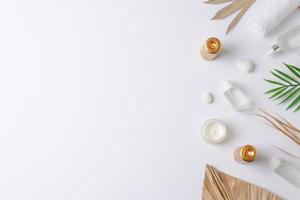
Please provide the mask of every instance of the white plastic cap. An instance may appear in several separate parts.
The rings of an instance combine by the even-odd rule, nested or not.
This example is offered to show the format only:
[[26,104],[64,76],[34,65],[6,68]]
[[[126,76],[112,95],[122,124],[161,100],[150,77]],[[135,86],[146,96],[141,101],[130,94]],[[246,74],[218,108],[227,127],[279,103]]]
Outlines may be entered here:
[[278,44],[274,44],[274,46],[273,44],[271,48],[266,54],[267,57],[272,55],[276,52],[280,51],[281,50]]
[[272,169],[272,170],[276,170],[280,165],[282,161],[283,160],[277,157],[273,157],[269,163],[269,164]]
[[234,85],[232,81],[228,80],[226,82],[225,80],[222,84],[223,90],[227,90],[233,87],[233,85]]

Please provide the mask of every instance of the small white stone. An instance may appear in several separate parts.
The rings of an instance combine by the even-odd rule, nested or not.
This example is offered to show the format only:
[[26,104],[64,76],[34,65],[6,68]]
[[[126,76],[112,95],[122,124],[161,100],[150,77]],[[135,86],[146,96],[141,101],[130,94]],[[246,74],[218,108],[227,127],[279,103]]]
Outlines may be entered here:
[[254,69],[255,65],[253,61],[246,59],[237,59],[236,62],[236,66],[239,71],[246,73],[252,72]]
[[208,92],[204,92],[202,95],[202,99],[203,103],[209,104],[213,103],[214,99],[213,95],[212,94]]

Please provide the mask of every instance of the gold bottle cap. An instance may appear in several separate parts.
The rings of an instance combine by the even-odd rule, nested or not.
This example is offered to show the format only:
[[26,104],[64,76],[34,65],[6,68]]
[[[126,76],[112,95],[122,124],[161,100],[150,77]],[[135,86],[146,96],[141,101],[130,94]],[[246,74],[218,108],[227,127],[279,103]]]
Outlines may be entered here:
[[251,162],[255,160],[256,156],[256,150],[254,146],[250,145],[246,145],[244,146],[240,149],[240,153],[241,159],[247,162]]
[[219,39],[214,37],[210,38],[208,38],[205,43],[204,47],[206,51],[212,54],[214,54],[218,53],[221,48],[221,43]]

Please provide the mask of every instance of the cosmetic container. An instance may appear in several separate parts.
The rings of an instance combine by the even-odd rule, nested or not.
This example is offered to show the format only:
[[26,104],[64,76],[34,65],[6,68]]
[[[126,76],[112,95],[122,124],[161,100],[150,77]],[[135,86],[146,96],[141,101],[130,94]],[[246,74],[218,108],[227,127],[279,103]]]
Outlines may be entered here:
[[272,55],[276,52],[288,51],[291,50],[295,49],[300,48],[300,24],[291,29],[287,32],[278,38],[277,41],[270,49],[267,53],[266,56],[268,56]]
[[273,157],[269,164],[273,171],[282,178],[299,189],[300,189],[300,169],[298,168],[290,162],[284,159],[282,159],[278,157]]
[[213,119],[206,121],[202,127],[201,131],[202,135],[202,137],[205,141],[209,143],[216,144],[220,143],[225,139],[227,132],[227,131],[226,127],[224,123],[217,119]]
[[250,145],[245,145],[240,147],[239,147],[235,150],[234,155],[235,160],[240,163],[242,164],[246,164],[252,162],[256,159],[256,148],[254,146]]
[[250,100],[244,93],[237,84],[234,83],[228,80],[228,81],[223,82],[222,87],[223,85],[223,93],[227,101],[235,110],[240,111],[245,110],[250,108],[251,104]]
[[215,59],[220,52],[221,50],[221,43],[219,39],[214,37],[210,37],[212,38],[208,38],[203,46],[200,51],[200,53],[203,59],[210,61]]

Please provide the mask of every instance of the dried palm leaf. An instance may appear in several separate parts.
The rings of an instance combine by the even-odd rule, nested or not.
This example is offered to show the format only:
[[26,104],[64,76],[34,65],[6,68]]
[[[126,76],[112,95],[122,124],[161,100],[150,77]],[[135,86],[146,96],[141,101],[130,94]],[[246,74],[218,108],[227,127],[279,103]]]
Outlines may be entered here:
[[288,137],[292,140],[297,144],[300,145],[300,129],[296,128],[295,126],[279,115],[277,115],[277,117],[272,115],[262,109],[260,110],[261,114],[255,114],[260,117],[261,117],[267,121],[267,123],[266,124],[276,129]]
[[228,26],[226,34],[228,34],[237,24],[248,10],[253,4],[256,0],[208,0],[208,1],[204,3],[211,4],[218,4],[231,2],[231,3],[218,11],[217,12],[212,19],[213,20],[218,20],[223,19],[239,11],[239,12],[237,15]]
[[259,200],[281,200],[283,199],[259,187],[244,181],[231,176],[219,171],[211,166],[207,165],[205,171],[205,177],[204,181],[203,186],[202,200],[254,200],[252,199]]
[[209,0],[206,2],[204,3],[211,4],[217,4],[226,3],[234,0]]
[[229,25],[227,29],[226,34],[227,34],[232,30],[245,14],[255,1],[256,0],[251,0],[247,1],[244,5],[244,6],[237,16],[233,19],[233,20]]
[[212,19],[212,20],[216,20],[223,19],[231,15],[241,9],[242,9],[242,8],[244,4],[244,0],[237,0],[235,1],[223,8],[218,11]]

